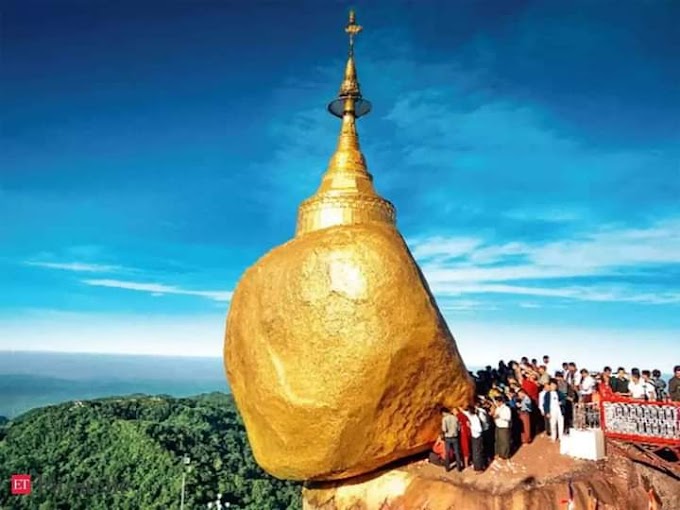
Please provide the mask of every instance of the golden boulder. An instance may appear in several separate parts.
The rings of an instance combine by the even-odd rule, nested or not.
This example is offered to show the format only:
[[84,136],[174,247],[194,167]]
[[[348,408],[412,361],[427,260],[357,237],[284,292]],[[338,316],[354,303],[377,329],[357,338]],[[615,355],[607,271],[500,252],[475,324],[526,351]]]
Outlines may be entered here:
[[353,56],[353,37],[361,30],[351,15],[347,31],[350,35],[350,53],[339,97],[328,109],[342,120],[340,139],[318,192],[300,206],[296,238],[266,254],[243,275],[235,290],[228,315],[225,343],[225,363],[231,390],[242,415],[255,458],[264,469],[276,477],[295,480],[334,480],[370,472],[388,463],[428,449],[442,427],[437,405],[452,407],[467,405],[473,398],[473,386],[452,337],[419,268],[395,225],[394,206],[376,194],[359,145],[354,120],[370,110],[370,104],[361,97]]

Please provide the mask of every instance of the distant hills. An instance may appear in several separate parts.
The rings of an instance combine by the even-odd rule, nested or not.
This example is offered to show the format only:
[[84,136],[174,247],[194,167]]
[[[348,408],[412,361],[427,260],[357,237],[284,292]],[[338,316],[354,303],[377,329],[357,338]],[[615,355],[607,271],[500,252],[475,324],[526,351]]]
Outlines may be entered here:
[[203,358],[67,353],[0,351],[0,414],[12,418],[33,408],[79,399],[83,400],[136,393],[155,394],[165,394],[181,397],[217,391],[229,391],[221,358]]
[[243,424],[229,395],[217,392],[188,398],[140,395],[71,402],[32,410],[4,424],[0,418],[0,478],[7,481],[12,474],[27,473],[32,476],[32,494],[27,496],[10,495],[8,482],[0,485],[0,508],[51,510],[158,509],[179,508],[184,455],[191,459],[186,476],[185,510],[204,508],[222,492],[222,503],[230,502],[230,509],[268,510],[296,510],[301,508],[300,485],[275,479],[264,473],[255,463],[248,444]]

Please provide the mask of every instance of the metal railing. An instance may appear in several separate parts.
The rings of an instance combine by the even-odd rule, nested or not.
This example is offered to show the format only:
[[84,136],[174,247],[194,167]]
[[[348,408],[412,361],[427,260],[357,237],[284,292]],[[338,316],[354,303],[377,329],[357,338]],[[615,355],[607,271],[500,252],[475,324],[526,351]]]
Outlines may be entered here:
[[611,395],[604,396],[599,403],[573,403],[573,415],[572,426],[576,429],[602,429],[607,438],[629,441],[635,443],[644,443],[675,447],[680,447],[680,402],[666,402],[646,401]]
[[573,406],[573,418],[572,427],[578,429],[593,429],[601,427],[601,413],[599,403],[575,403]]
[[608,437],[656,444],[680,446],[680,404],[669,402],[655,402],[635,401],[631,399],[616,401],[610,401],[606,400],[601,403],[601,413],[605,434]]

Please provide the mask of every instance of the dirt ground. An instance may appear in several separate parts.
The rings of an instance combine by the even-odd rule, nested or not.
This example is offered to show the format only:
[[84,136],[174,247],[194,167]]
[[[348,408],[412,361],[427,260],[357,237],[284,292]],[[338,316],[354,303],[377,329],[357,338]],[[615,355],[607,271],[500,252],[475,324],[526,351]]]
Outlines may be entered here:
[[447,473],[443,467],[431,464],[426,459],[412,464],[407,469],[417,471],[421,477],[448,481],[455,484],[460,483],[485,491],[496,493],[508,491],[522,485],[538,486],[553,481],[574,477],[584,470],[592,469],[593,462],[577,460],[559,453],[559,444],[551,442],[547,436],[539,435],[531,444],[520,447],[514,455],[508,461],[500,460],[493,463],[483,472],[479,474],[469,467],[462,472],[454,470]]

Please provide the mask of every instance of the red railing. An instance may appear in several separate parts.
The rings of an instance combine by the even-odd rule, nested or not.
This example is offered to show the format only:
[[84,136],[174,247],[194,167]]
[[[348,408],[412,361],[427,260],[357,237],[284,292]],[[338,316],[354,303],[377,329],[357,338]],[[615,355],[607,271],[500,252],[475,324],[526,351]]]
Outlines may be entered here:
[[680,447],[680,402],[667,402],[647,401],[623,397],[609,393],[601,395],[600,408],[600,425],[606,437],[610,438],[639,443],[646,443],[665,446]]

